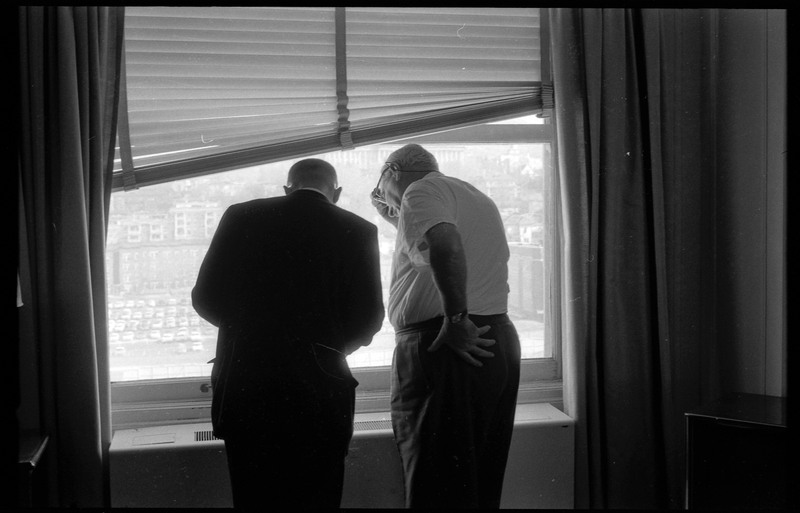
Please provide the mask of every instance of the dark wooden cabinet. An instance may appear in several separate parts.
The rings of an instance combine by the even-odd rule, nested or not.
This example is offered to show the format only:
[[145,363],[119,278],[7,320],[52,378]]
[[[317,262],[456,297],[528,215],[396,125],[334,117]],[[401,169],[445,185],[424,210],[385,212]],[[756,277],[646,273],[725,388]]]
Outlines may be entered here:
[[786,509],[789,504],[788,484],[789,448],[785,398],[747,394],[735,394],[686,413],[686,446],[687,450],[686,483],[686,508],[693,509],[733,510],[738,509]]

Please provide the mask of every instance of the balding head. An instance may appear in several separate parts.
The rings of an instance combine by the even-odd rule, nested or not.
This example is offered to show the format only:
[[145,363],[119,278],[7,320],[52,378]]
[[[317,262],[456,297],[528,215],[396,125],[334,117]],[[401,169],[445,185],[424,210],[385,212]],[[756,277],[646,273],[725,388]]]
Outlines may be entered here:
[[292,165],[288,173],[287,180],[287,184],[284,188],[287,195],[298,190],[306,188],[316,189],[324,194],[331,202],[336,203],[342,188],[338,188],[337,174],[334,167],[329,163],[323,160],[314,158],[310,158],[299,161]]
[[407,144],[390,154],[386,161],[397,164],[400,170],[404,172],[431,172],[439,170],[438,163],[435,156],[417,144]]
[[401,202],[406,190],[411,184],[432,172],[438,172],[439,168],[435,156],[417,144],[408,144],[391,153],[386,160],[384,165],[381,169],[381,177],[378,183],[379,190],[385,199],[388,205],[399,211]]

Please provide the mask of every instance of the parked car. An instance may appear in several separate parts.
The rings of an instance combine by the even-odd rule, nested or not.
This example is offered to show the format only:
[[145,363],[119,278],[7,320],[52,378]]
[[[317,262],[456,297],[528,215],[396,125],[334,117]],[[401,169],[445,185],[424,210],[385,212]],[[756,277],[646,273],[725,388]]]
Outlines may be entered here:
[[116,346],[113,351],[113,355],[116,356],[125,356],[126,352],[126,348],[122,346]]
[[187,348],[186,344],[182,343],[178,343],[175,352],[181,354],[185,353],[187,352]]
[[196,341],[192,343],[191,348],[192,351],[203,351],[204,349],[202,342],[198,341]]
[[172,332],[164,332],[162,336],[161,341],[164,342],[171,342],[175,340],[175,334]]

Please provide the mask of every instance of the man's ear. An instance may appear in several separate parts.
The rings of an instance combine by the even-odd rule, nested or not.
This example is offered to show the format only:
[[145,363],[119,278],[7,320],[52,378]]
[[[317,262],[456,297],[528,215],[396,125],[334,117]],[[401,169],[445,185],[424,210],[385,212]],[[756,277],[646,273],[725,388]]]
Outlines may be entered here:
[[342,187],[340,187],[333,190],[333,202],[334,204],[337,203],[339,198],[342,191]]

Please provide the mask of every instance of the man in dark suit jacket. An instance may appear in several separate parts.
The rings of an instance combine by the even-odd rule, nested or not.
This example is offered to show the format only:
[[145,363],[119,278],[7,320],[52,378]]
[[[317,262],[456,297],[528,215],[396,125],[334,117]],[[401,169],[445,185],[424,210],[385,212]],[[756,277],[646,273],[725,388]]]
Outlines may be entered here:
[[193,306],[202,317],[220,328],[212,374],[212,422],[215,435],[225,440],[235,506],[340,507],[345,458],[352,435],[356,381],[352,376],[344,356],[369,343],[382,324],[384,313],[381,291],[377,230],[376,226],[335,205],[341,193],[333,166],[321,159],[305,159],[292,166],[287,177],[286,196],[254,200],[230,206],[223,216],[203,262],[192,294]]

